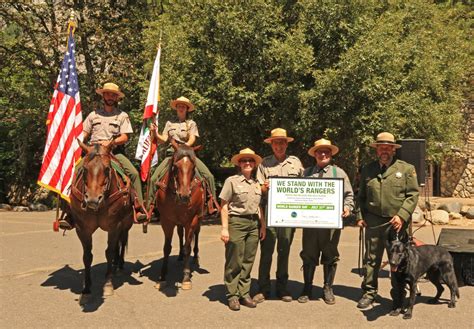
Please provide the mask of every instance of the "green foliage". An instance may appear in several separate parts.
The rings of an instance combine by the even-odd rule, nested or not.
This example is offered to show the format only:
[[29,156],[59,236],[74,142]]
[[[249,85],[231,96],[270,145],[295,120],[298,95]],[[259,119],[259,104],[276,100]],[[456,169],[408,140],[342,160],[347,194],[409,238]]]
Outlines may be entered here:
[[48,0],[42,4],[11,3],[0,6],[0,55],[2,59],[0,83],[0,174],[7,184],[29,185],[34,183],[39,169],[45,137],[44,121],[66,42],[66,22],[71,8],[77,12],[78,26],[75,33],[82,107],[84,116],[101,104],[94,90],[106,81],[115,81],[127,95],[120,107],[130,113],[135,133],[127,149],[128,157],[133,158],[157,45],[162,31],[160,130],[175,113],[169,107],[169,101],[182,95],[190,98],[197,108],[192,117],[198,124],[204,149],[199,156],[211,167],[229,164],[229,157],[243,147],[250,147],[263,156],[272,152],[263,141],[274,127],[283,127],[297,140],[290,144],[290,153],[300,156],[307,165],[314,163],[305,153],[317,137],[328,137],[340,147],[341,153],[335,160],[350,173],[371,154],[366,147],[378,132],[385,130],[393,132],[397,138],[423,138],[427,140],[429,156],[437,162],[450,147],[460,143],[461,105],[466,98],[472,98],[472,86],[466,79],[472,72],[470,60],[472,56],[471,33],[472,11],[465,2],[413,0],[363,1],[258,0],[241,3],[233,1],[194,2],[146,0],[122,1],[71,1],[63,3]]
[[[347,159],[360,145],[364,146],[380,131],[391,131],[399,138],[422,138],[428,141],[428,154],[435,159],[439,159],[442,150],[436,145],[455,145],[460,140],[461,120],[460,105],[462,101],[463,84],[469,69],[469,60],[472,50],[468,41],[466,31],[462,29],[451,18],[456,9],[441,8],[423,1],[415,1],[401,4],[386,11],[378,19],[372,29],[359,38],[353,46],[343,54],[336,67],[326,70],[315,70],[316,85],[308,94],[309,106],[317,109],[320,115],[314,118],[308,112],[300,118],[306,123],[305,130],[318,122],[329,128],[323,132],[340,144]],[[361,154],[367,154],[365,149]]]

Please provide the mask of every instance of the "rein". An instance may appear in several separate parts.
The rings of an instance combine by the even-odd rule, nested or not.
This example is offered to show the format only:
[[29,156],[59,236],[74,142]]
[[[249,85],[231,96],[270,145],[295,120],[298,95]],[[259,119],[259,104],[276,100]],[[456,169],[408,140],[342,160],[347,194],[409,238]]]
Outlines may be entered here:
[[[125,184],[124,184],[122,179],[114,168],[113,168],[111,164],[108,168],[107,183],[103,189],[104,199],[104,203],[109,205],[114,203],[118,199],[122,198],[124,206],[128,205],[129,200],[129,196],[131,183],[130,179],[126,176],[124,176]],[[84,200],[85,188],[87,184],[86,176],[87,168],[82,167],[78,172],[75,182],[72,187],[72,193],[81,204]],[[97,156],[105,157],[109,157],[111,162],[114,160],[117,161],[112,155],[108,154],[101,154],[94,151],[88,155],[92,159]],[[117,190],[109,195],[109,193],[111,188],[112,178],[114,174],[117,185]],[[82,186],[79,186],[81,182],[82,182]]]

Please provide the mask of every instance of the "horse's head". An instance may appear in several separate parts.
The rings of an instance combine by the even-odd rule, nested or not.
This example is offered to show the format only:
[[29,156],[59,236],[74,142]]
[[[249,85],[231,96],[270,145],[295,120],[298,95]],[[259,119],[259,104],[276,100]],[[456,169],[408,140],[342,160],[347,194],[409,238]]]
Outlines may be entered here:
[[88,146],[81,142],[80,141],[80,146],[86,153],[83,163],[83,198],[82,209],[90,209],[97,212],[99,208],[103,203],[110,186],[111,176],[110,157],[110,153],[112,146],[106,147],[96,144],[92,146]]
[[172,139],[171,144],[175,150],[173,158],[172,175],[178,200],[183,203],[187,203],[190,201],[192,189],[193,188],[192,183],[194,178],[195,170],[196,156],[194,150],[200,147],[191,147],[184,144],[179,145]]

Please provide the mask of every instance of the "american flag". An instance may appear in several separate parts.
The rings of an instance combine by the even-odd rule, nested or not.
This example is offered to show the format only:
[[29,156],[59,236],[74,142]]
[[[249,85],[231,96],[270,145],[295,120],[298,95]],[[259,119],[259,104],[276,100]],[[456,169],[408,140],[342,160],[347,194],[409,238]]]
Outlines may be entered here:
[[56,192],[64,199],[69,201],[70,191],[74,173],[74,166],[80,160],[81,154],[81,149],[76,140],[83,140],[82,125],[82,117],[78,81],[75,58],[75,44],[73,36],[73,28],[71,27],[69,31],[67,50],[64,57],[53,95],[49,110],[47,121],[47,136],[42,165],[37,183],[42,186],[52,191]]
[[147,100],[143,116],[143,123],[137,147],[135,158],[141,161],[141,178],[144,182],[147,179],[151,166],[155,165],[158,161],[156,149],[156,144],[151,142],[149,127],[152,119],[158,127],[158,122],[159,108],[158,110],[159,95],[160,65],[161,47],[158,47],[157,53],[154,64],[152,76],[150,82]]

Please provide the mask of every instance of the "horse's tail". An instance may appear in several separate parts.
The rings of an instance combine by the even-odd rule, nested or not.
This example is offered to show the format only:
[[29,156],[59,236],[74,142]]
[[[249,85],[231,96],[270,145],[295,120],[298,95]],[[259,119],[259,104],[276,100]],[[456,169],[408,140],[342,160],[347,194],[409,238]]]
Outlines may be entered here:
[[120,251],[124,253],[122,254],[125,255],[125,254],[128,249],[128,240],[129,232],[128,230],[124,230],[121,235],[118,246]]

